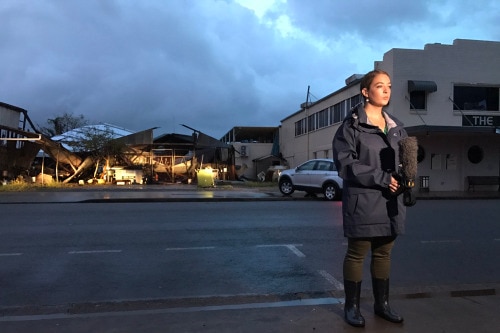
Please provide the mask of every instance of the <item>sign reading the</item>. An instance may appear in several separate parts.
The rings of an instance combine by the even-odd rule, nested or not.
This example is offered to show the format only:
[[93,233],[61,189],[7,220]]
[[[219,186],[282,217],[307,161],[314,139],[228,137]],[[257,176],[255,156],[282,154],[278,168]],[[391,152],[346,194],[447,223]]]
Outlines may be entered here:
[[462,118],[462,126],[468,126],[487,127],[491,127],[500,126],[500,117],[496,116],[476,115],[463,115]]

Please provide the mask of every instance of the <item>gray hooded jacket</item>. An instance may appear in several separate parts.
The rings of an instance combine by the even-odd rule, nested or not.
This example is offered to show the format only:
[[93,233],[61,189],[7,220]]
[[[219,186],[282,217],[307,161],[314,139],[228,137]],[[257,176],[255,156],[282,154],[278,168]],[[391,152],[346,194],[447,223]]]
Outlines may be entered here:
[[340,175],[343,179],[343,214],[344,236],[351,238],[392,236],[404,233],[404,224],[406,216],[406,207],[403,203],[402,195],[396,196],[390,193],[388,186],[391,180],[391,175],[396,172],[399,164],[399,140],[408,136],[402,123],[394,117],[384,112],[388,130],[386,134],[377,127],[369,124],[363,105],[359,105],[352,110],[351,116],[346,117],[334,136],[333,143],[333,157]]

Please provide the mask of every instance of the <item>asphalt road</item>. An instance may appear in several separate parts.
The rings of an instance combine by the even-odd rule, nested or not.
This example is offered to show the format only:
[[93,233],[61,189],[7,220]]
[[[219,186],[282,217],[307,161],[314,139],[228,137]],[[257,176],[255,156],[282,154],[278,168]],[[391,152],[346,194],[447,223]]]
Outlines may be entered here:
[[[342,260],[346,244],[342,235],[340,202],[319,201],[271,201],[267,202],[221,202],[33,204],[2,204],[0,225],[0,306],[3,310],[16,308],[21,312],[48,312],[62,305],[81,312],[88,307],[114,302],[122,306],[147,307],[163,302],[210,304],[230,297],[232,302],[256,297],[286,300],[289,295],[335,292],[342,290]],[[499,283],[500,265],[497,259],[500,252],[499,206],[497,200],[421,201],[409,211],[406,235],[398,239],[393,256],[392,286],[395,291],[463,284]],[[368,262],[364,274],[369,278]]]

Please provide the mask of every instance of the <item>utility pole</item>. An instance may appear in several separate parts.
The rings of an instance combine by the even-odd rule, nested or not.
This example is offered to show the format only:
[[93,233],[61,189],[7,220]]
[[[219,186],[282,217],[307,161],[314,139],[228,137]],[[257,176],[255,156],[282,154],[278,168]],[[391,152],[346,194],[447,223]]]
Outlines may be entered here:
[[310,90],[310,86],[308,85],[307,93],[306,98],[305,107],[306,123],[305,121],[306,128],[305,128],[307,135],[307,153],[306,160],[309,160],[309,150],[310,152],[309,143],[309,117],[308,112],[309,100]]

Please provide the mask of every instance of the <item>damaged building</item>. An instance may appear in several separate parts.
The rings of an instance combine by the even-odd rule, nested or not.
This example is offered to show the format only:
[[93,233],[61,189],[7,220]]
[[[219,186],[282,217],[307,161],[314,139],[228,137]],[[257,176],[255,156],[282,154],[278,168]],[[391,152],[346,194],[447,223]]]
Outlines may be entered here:
[[1,178],[3,182],[14,179],[19,177],[24,178],[31,177],[30,168],[35,157],[40,148],[39,143],[41,139],[41,135],[33,131],[34,127],[27,115],[27,111],[21,108],[5,103],[0,102],[0,162]]
[[[197,172],[202,169],[213,169],[213,179],[234,179],[236,175],[234,165],[234,147],[193,129],[193,135],[164,134],[154,138],[153,132],[156,128],[134,132],[109,124],[87,125],[50,138],[40,133],[29,118],[26,110],[6,103],[0,103],[0,168],[4,182],[20,178],[24,181],[31,181],[37,177],[48,182],[53,180],[65,182],[78,181],[110,183],[181,182],[196,181]],[[82,146],[81,142],[92,141],[97,138],[105,141],[106,147],[97,145]],[[96,151],[112,147],[117,149],[108,153]]]
[[173,182],[189,182],[196,179],[198,171],[204,169],[213,169],[213,179],[227,180],[231,180],[235,179],[234,161],[234,148],[229,144],[222,142],[199,131],[188,127],[193,131],[192,135],[186,135],[173,133],[161,135],[155,138],[152,147],[152,152],[154,160],[154,169],[160,181]]

